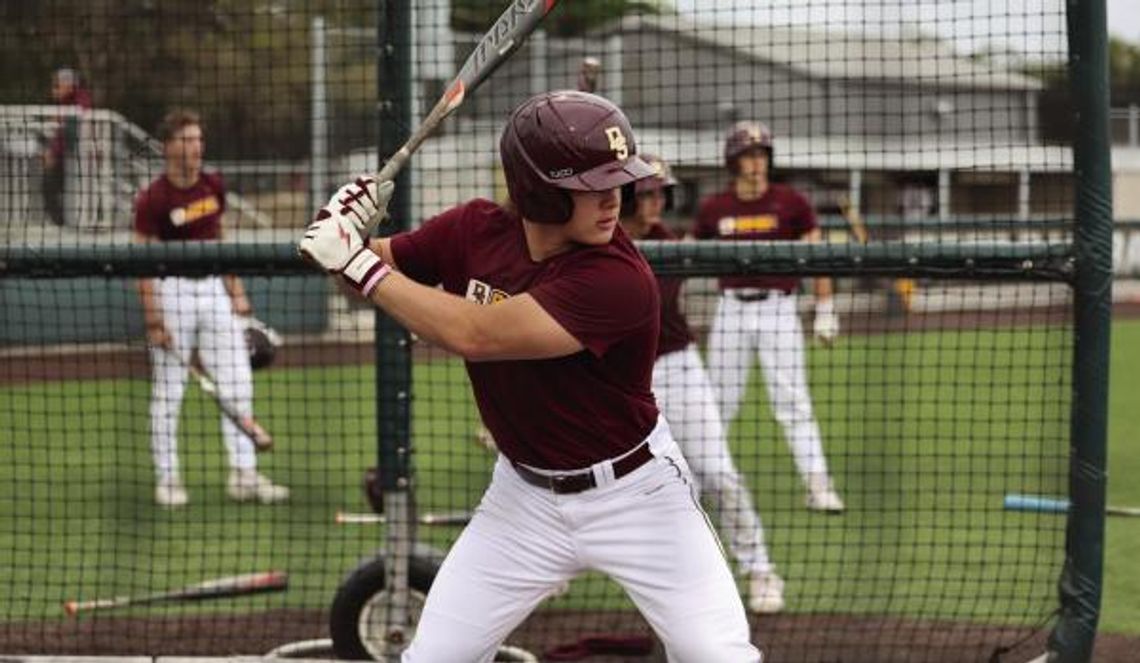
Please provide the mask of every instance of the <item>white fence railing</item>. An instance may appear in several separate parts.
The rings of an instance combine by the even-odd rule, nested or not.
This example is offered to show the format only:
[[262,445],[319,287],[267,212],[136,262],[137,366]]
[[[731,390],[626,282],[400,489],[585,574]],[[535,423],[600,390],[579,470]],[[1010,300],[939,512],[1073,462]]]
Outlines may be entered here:
[[[114,110],[35,105],[0,106],[0,227],[50,224],[45,203],[43,153],[64,122],[74,120],[75,136],[65,153],[63,164],[62,208],[65,227],[87,230],[128,230],[131,226],[132,203],[138,191],[162,171],[162,150],[159,142]],[[236,218],[263,227],[274,225],[273,219],[232,189],[226,200]]]
[[[7,224],[31,224],[48,221],[45,203],[43,153],[64,121],[74,120],[75,136],[63,155],[62,209],[65,225],[86,229],[95,229],[109,225],[116,218],[129,214],[133,192],[142,181],[157,170],[153,162],[156,154],[145,135],[115,112],[103,109],[84,110],[77,107],[40,106],[1,106],[0,111],[0,209]],[[132,195],[122,196],[123,189],[132,190]]]

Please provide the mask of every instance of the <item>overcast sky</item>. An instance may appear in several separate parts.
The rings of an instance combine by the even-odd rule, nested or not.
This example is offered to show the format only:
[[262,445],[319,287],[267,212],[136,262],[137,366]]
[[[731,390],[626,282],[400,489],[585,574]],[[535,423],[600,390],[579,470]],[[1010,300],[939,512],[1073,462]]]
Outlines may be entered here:
[[[897,0],[714,0],[674,0],[680,12],[698,17],[703,21],[768,24],[805,27],[838,31],[849,30],[890,34],[932,32],[954,42],[961,51],[970,52],[989,47],[1002,47],[1041,57],[1055,57],[1065,52],[1065,0],[916,0],[909,2]],[[1140,0],[1107,0],[1109,29],[1113,34],[1140,44]]]

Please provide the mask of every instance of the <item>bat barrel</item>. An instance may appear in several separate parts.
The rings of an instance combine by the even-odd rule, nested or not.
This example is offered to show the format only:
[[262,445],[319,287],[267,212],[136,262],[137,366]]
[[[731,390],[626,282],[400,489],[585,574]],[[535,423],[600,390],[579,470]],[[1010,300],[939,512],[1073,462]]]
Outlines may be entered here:
[[1053,513],[1063,513],[1069,510],[1069,500],[1044,497],[1035,495],[1007,494],[1004,499],[1003,505],[1006,510],[1038,512]]

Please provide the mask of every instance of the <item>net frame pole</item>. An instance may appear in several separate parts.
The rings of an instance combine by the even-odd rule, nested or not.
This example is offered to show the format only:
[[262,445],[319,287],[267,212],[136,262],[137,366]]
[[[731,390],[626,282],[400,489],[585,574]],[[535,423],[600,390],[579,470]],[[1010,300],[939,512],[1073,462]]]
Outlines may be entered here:
[[[415,534],[415,519],[410,457],[412,452],[411,410],[412,376],[411,335],[395,320],[377,307],[375,313],[375,381],[378,457],[378,477],[387,519],[384,552],[386,557],[387,591],[385,638],[390,654],[397,654],[409,643],[410,561]],[[406,138],[405,134],[412,121],[412,82],[411,69],[412,9],[409,0],[378,0],[377,54],[377,78],[380,163],[398,150]],[[403,169],[396,178],[396,189],[388,207],[393,222],[384,224],[381,234],[390,235],[410,228],[411,204],[411,169]]]
[[1106,488],[1106,454],[1109,350],[1111,319],[1112,204],[1109,126],[1108,46],[1105,0],[1068,0],[1069,77],[1075,114],[1074,156],[1075,194],[1074,357],[1072,373],[1071,450],[1069,475],[1070,509],[1066,531],[1066,560],[1059,583],[1060,616],[1049,638],[1049,660],[1063,663],[1091,661],[1102,595]]

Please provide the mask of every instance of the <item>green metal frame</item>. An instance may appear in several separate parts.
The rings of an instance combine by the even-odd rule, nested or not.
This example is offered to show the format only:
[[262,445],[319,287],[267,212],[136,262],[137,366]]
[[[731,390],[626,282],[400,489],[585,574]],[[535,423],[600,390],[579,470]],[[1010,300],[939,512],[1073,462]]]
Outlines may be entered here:
[[[410,490],[412,360],[410,334],[387,314],[377,309],[375,341],[376,353],[376,386],[379,486],[385,491]],[[411,36],[411,3],[406,0],[381,0],[378,30],[378,89],[383,97],[379,100],[379,157],[382,161],[399,150],[412,125]],[[395,193],[389,205],[393,222],[382,227],[382,234],[389,235],[408,229],[411,215],[411,169],[405,169],[397,176]]]
[[[941,278],[997,278],[1068,281],[1075,277],[1074,246],[1068,242],[1020,242],[963,244],[883,242],[836,244],[808,244],[784,242],[734,241],[673,242],[643,241],[637,243],[656,272],[672,276],[712,276],[725,273],[822,274],[837,276],[881,275],[934,276]],[[295,244],[237,243],[155,243],[103,246],[0,247],[0,275],[53,278],[90,275],[123,276],[202,275],[222,273],[262,274],[313,273],[313,268],[298,257]],[[405,208],[407,204],[398,186],[395,204]],[[396,223],[384,230],[396,233],[404,227]],[[380,327],[386,334],[401,328]],[[394,214],[409,213],[395,206]],[[385,384],[393,378],[386,373]]]
[[1111,319],[1112,207],[1110,149],[1108,118],[1108,45],[1105,0],[1068,0],[1069,74],[1075,113],[1074,167],[1076,183],[1074,249],[1075,261],[1073,395],[1071,415],[1070,508],[1066,534],[1066,561],[1059,583],[1060,617],[1049,639],[1049,662],[1082,663],[1091,660],[1102,595],[1106,488],[1106,454],[1109,352]]

